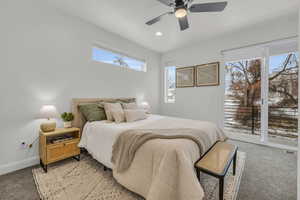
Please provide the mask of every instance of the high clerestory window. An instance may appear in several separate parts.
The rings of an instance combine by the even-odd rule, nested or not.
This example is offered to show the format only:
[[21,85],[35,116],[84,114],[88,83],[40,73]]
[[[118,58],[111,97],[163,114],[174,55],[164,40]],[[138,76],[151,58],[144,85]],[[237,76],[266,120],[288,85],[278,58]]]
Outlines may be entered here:
[[92,59],[95,61],[110,64],[118,67],[127,68],[137,71],[146,72],[147,70],[147,65],[145,61],[134,58],[124,55],[120,53],[114,52],[113,51],[97,47],[93,47],[92,52]]

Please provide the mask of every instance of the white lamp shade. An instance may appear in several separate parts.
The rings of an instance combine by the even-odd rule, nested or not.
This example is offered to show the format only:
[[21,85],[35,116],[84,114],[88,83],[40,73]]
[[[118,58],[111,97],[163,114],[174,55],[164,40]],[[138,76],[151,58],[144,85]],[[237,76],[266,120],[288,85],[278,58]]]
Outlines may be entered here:
[[59,114],[58,113],[56,107],[52,105],[44,105],[40,110],[39,114],[40,118],[44,118],[48,119],[53,118],[57,118]]
[[140,106],[144,109],[150,109],[150,106],[148,102],[144,101],[142,102],[141,102]]

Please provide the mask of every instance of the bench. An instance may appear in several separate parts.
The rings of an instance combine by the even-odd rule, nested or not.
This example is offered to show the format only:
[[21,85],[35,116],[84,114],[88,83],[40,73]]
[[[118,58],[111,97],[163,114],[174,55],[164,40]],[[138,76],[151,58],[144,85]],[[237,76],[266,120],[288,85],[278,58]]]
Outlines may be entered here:
[[203,172],[219,179],[219,200],[223,200],[224,190],[224,179],[231,164],[233,161],[233,174],[234,176],[236,171],[237,149],[239,149],[235,145],[224,142],[216,142],[195,164],[198,179],[199,179],[200,182],[200,172]]

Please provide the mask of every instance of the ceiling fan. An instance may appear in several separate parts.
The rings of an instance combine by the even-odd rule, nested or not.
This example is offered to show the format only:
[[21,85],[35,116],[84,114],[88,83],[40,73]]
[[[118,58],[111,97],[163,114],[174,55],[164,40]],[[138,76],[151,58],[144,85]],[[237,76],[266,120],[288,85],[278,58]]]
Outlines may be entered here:
[[190,4],[194,1],[192,0],[156,0],[167,6],[171,7],[174,11],[167,12],[145,23],[148,25],[152,25],[160,21],[163,17],[167,15],[171,15],[175,14],[176,18],[178,18],[180,28],[181,32],[189,28],[189,24],[187,16],[188,12],[194,13],[207,12],[220,12],[224,10],[227,5],[227,2],[220,2],[208,3]]

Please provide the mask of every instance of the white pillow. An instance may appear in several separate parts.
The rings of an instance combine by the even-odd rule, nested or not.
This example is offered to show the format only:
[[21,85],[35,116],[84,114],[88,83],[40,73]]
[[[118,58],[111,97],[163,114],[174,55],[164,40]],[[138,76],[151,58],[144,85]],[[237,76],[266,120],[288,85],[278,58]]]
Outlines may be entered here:
[[123,110],[123,109],[120,103],[104,103],[104,107],[106,115],[108,121],[114,121],[113,115],[112,115],[111,111],[114,110]]
[[138,107],[136,103],[134,102],[130,103],[122,103],[123,108],[126,109],[138,109]]
[[110,112],[112,115],[115,122],[118,123],[125,122],[125,115],[123,110],[111,110]]
[[124,110],[125,117],[127,122],[131,122],[145,119],[147,118],[147,114],[146,114],[145,110],[139,110],[137,109],[133,110],[127,109],[129,110]]

